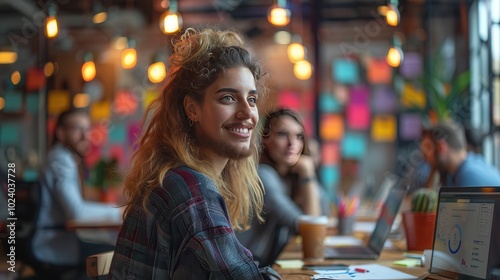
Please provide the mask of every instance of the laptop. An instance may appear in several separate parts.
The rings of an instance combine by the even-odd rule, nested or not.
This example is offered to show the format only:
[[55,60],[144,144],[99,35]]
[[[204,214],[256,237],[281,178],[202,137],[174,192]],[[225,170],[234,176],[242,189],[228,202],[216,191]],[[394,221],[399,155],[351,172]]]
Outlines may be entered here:
[[439,193],[438,210],[437,214],[432,256],[429,279],[491,279],[492,269],[500,269],[500,187],[442,187]]
[[348,246],[333,247],[327,246],[325,249],[325,259],[376,259],[379,257],[397,214],[406,194],[408,190],[408,186],[403,186],[403,182],[400,181],[391,188],[385,200],[376,223],[375,228],[370,237],[368,244],[364,244]]

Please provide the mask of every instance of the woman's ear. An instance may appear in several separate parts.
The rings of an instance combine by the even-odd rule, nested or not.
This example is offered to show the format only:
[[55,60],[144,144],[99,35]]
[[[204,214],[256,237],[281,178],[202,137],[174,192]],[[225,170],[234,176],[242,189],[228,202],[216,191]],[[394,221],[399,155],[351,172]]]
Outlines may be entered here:
[[64,143],[65,143],[65,132],[63,127],[61,126],[60,126],[56,128],[55,135],[57,138],[59,142]]
[[185,96],[184,99],[183,103],[185,112],[188,118],[193,122],[197,122],[199,117],[198,114],[198,110],[199,106],[192,97],[188,96]]

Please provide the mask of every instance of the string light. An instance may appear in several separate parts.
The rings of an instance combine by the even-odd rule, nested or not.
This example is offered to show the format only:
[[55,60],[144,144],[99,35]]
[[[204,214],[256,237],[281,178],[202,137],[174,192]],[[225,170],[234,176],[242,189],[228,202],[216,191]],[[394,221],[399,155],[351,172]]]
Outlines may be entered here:
[[276,26],[285,26],[290,22],[291,12],[290,10],[286,8],[286,0],[278,0],[277,3],[271,6],[268,11],[268,21],[272,24]]
[[310,63],[306,60],[302,60],[295,63],[294,66],[293,70],[295,77],[301,80],[307,80],[311,77],[312,73],[312,67]]
[[84,63],[82,67],[82,76],[84,80],[88,82],[93,80],[95,78],[96,74],[96,69],[95,65],[93,61],[93,55],[89,52],[87,52],[84,56]]
[[171,1],[170,4],[169,9],[164,12],[160,17],[159,23],[160,27],[160,28],[164,34],[172,34],[177,32],[182,28],[183,22],[181,14],[178,11],[178,5],[177,1]]
[[129,69],[134,68],[137,62],[137,53],[135,47],[135,41],[131,39],[128,42],[128,48],[122,51],[121,58],[121,64],[124,69]]
[[400,19],[400,15],[398,10],[397,7],[394,6],[389,4],[388,9],[386,12],[386,21],[389,25],[393,26],[397,26],[399,23]]
[[402,50],[398,47],[391,47],[388,52],[387,57],[387,62],[390,66],[394,67],[398,67],[403,59],[403,54]]
[[14,71],[11,75],[11,81],[13,85],[18,85],[21,80],[21,76],[20,72],[16,70],[17,71]]
[[56,7],[53,3],[49,3],[47,8],[48,10],[48,15],[45,20],[45,36],[48,38],[53,38],[57,37],[59,28],[58,27],[58,23],[56,15]]

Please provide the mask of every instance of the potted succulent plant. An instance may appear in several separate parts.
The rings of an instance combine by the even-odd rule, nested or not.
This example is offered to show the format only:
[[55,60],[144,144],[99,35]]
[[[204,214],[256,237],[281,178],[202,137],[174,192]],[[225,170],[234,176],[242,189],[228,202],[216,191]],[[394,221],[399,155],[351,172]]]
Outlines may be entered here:
[[402,213],[403,219],[403,224],[406,236],[407,244],[407,251],[422,251],[426,249],[432,249],[435,228],[438,194],[436,190],[429,188],[423,188],[414,192],[411,197],[411,211],[404,212]]

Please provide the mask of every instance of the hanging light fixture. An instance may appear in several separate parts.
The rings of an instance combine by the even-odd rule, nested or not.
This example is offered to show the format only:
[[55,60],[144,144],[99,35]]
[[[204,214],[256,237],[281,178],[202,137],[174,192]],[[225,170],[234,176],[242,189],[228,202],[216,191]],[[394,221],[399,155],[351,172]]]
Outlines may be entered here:
[[18,57],[17,52],[15,51],[11,48],[0,48],[0,64],[12,64],[16,62]]
[[53,38],[57,37],[58,33],[58,23],[56,15],[56,7],[54,3],[49,2],[47,7],[48,11],[48,15],[45,20],[45,36],[48,38]]
[[291,62],[294,63],[305,59],[306,55],[306,51],[304,45],[303,47],[301,36],[295,33],[292,37],[292,43],[288,46],[287,51],[288,57]]
[[82,67],[82,76],[84,80],[88,82],[93,80],[95,78],[96,74],[96,69],[95,65],[93,61],[93,57],[92,53],[88,52],[84,54],[84,63]]
[[94,1],[94,5],[93,7],[94,13],[92,18],[92,22],[95,24],[99,24],[105,22],[107,19],[107,13],[102,4],[101,1]]
[[385,15],[386,17],[386,21],[389,25],[393,26],[397,26],[399,23],[400,19],[400,15],[399,11],[397,7],[391,4],[389,5],[388,6],[388,10],[387,10]]
[[153,58],[152,63],[148,68],[148,79],[149,79],[151,83],[159,83],[163,81],[165,79],[166,75],[166,68],[164,63],[163,63],[159,54],[156,54]]
[[268,12],[268,21],[272,24],[276,26],[285,26],[290,22],[291,12],[290,10],[286,8],[286,0],[277,0],[277,3],[272,5],[269,9]]
[[182,27],[183,22],[181,14],[178,11],[178,4],[177,0],[172,0],[169,7],[160,17],[159,23],[161,31],[165,34],[172,34],[178,32]]
[[122,51],[121,58],[121,64],[124,69],[129,69],[134,68],[137,62],[137,53],[135,47],[135,40],[129,38],[128,43],[128,48]]
[[396,46],[394,46],[389,49],[386,60],[389,65],[393,67],[398,67],[403,59],[403,54],[402,50],[398,47]]
[[308,61],[304,59],[304,60],[299,61],[294,64],[293,70],[295,77],[301,80],[307,80],[311,77],[312,73],[312,67],[310,63]]

